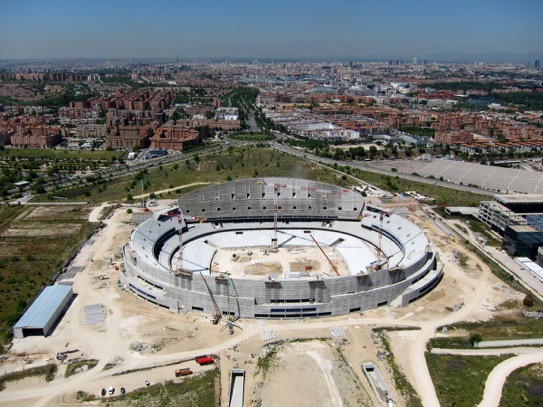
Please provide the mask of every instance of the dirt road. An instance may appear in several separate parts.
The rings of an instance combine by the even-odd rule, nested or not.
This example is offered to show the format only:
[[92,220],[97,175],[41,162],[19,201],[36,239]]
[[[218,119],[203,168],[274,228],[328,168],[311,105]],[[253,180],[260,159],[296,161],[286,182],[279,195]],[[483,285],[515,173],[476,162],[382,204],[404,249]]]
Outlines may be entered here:
[[[405,308],[384,307],[368,312],[327,319],[283,321],[255,320],[241,320],[237,322],[244,330],[236,329],[232,336],[209,323],[209,317],[194,311],[187,315],[173,315],[117,288],[117,272],[109,260],[117,261],[122,246],[127,242],[134,227],[125,209],[116,209],[105,222],[106,226],[95,234],[74,260],[74,265],[84,266],[85,270],[75,279],[74,290],[78,295],[52,335],[46,338],[31,337],[13,342],[12,354],[40,355],[34,357],[37,363],[47,358],[52,359],[57,351],[78,347],[81,358],[91,358],[99,360],[98,366],[90,370],[65,379],[61,374],[50,383],[38,382],[24,388],[9,385],[0,394],[0,404],[10,406],[25,403],[42,407],[54,405],[59,397],[82,390],[95,395],[102,387],[123,386],[129,391],[144,386],[144,380],[162,381],[172,378],[173,367],[160,367],[165,364],[191,358],[203,354],[220,354],[243,344],[250,344],[257,349],[264,344],[260,333],[274,331],[282,339],[330,337],[330,328],[362,328],[369,333],[374,326],[392,326],[417,327],[421,329],[393,338],[392,344],[396,359],[419,394],[425,406],[439,406],[438,400],[424,357],[427,340],[435,335],[437,327],[468,319],[475,320],[489,318],[493,315],[484,305],[504,302],[503,293],[494,287],[500,282],[493,276],[485,265],[472,258],[467,269],[463,269],[453,260],[452,251],[462,247],[445,242],[439,258],[445,263],[446,276],[435,291]],[[360,362],[376,358],[364,349],[375,349],[371,337],[359,335],[355,342],[358,349],[348,348],[349,362],[354,369],[360,369]],[[96,326],[84,324],[83,307],[91,304],[103,304],[107,312],[105,324]],[[156,348],[153,352],[143,353],[132,351],[129,346],[132,341],[145,342]],[[444,241],[443,233],[436,229],[428,229],[431,238],[437,242]],[[90,221],[98,222],[105,205],[91,211]],[[153,367],[153,371],[137,372],[115,376],[116,373]],[[453,312],[445,310],[461,302],[459,309]],[[323,377],[328,386],[332,386],[329,375]],[[246,363],[252,362],[252,358],[246,355]],[[21,361],[14,356],[14,366]],[[387,380],[392,380],[389,371]]]

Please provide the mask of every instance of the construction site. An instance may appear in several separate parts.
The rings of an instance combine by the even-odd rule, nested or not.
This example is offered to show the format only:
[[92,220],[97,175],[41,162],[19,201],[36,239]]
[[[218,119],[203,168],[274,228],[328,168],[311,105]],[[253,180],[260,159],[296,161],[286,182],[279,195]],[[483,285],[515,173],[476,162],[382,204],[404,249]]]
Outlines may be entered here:
[[[444,335],[440,328],[458,321],[488,320],[501,313],[500,304],[522,302],[523,294],[508,287],[493,275],[486,264],[470,253],[463,268],[454,254],[462,249],[446,224],[433,218],[420,205],[406,217],[392,213],[393,206],[381,207],[377,201],[368,204],[360,194],[319,183],[286,179],[255,179],[248,183],[221,184],[184,195],[177,201],[161,201],[150,211],[135,208],[132,214],[118,207],[102,218],[106,205],[94,209],[88,221],[104,223],[70,263],[72,288],[75,295],[48,335],[16,338],[2,363],[4,375],[53,364],[59,368],[50,382],[39,376],[8,382],[0,393],[0,406],[79,406],[83,403],[77,394],[87,394],[86,404],[118,406],[136,405],[124,400],[118,389],[130,394],[169,382],[180,384],[193,377],[204,377],[210,371],[218,371],[214,405],[246,406],[313,405],[348,406],[411,405],[411,400],[395,380],[397,374],[388,360],[392,350],[397,363],[426,406],[439,405],[424,356],[429,338]],[[253,202],[232,201],[232,195],[247,199],[248,189],[251,196],[268,197],[258,209]],[[87,361],[92,364],[68,376],[69,366]],[[229,211],[237,214],[235,219],[217,216]],[[310,190],[311,196],[300,199],[299,191]],[[206,354],[214,363],[197,363]],[[377,328],[394,329],[383,336]]]
[[121,285],[149,301],[176,313],[184,313],[194,310],[204,311],[215,317],[288,318],[331,316],[364,311],[389,304],[397,299],[400,305],[406,305],[429,292],[441,279],[442,274],[430,242],[420,228],[402,217],[367,205],[360,194],[354,191],[312,181],[282,178],[278,179],[250,179],[209,186],[187,194],[179,199],[178,207],[156,212],[133,232],[130,241],[124,248],[124,264],[119,273]]

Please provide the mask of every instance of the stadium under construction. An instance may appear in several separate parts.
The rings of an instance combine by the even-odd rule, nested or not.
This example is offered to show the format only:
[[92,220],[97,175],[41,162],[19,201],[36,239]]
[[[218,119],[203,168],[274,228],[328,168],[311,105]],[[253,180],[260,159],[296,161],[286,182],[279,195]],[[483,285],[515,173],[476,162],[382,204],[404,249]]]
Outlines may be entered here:
[[361,193],[324,183],[301,179],[283,178],[255,178],[215,184],[186,194],[178,198],[178,208],[156,212],[134,230],[129,241],[123,248],[124,264],[119,270],[120,282],[124,287],[150,302],[176,313],[184,313],[195,310],[210,314],[217,320],[223,316],[254,318],[294,318],[332,316],[363,311],[390,304],[404,306],[425,295],[438,284],[442,276],[432,244],[419,227],[402,217],[367,205]]

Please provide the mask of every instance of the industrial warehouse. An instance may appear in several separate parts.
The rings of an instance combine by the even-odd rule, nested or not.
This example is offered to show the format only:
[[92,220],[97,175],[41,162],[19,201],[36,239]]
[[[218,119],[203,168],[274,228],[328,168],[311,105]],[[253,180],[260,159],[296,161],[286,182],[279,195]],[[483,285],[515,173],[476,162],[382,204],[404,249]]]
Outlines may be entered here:
[[379,208],[368,206],[359,192],[327,184],[308,180],[285,178],[255,178],[212,185],[186,194],[178,199],[178,207],[156,212],[135,229],[123,250],[124,266],[119,269],[120,284],[150,302],[178,314],[196,310],[212,315],[215,321],[226,315],[230,318],[293,318],[331,316],[364,311],[390,304],[404,306],[423,296],[438,284],[442,277],[442,268],[438,264],[432,244],[421,230],[407,219]]

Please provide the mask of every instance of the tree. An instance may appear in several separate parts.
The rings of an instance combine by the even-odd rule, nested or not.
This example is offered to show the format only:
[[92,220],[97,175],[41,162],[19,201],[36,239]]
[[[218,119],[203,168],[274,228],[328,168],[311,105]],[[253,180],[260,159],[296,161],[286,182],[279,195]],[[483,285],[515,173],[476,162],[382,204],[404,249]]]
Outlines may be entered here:
[[173,113],[171,117],[172,121],[173,119],[174,125],[175,125],[178,119],[179,120],[181,117],[181,115],[177,108]]
[[534,299],[532,294],[530,293],[528,293],[525,297],[523,301],[523,305],[527,307],[532,307],[534,304]]
[[482,336],[480,334],[476,333],[475,333],[470,336],[469,340],[472,347],[476,347],[482,340]]

